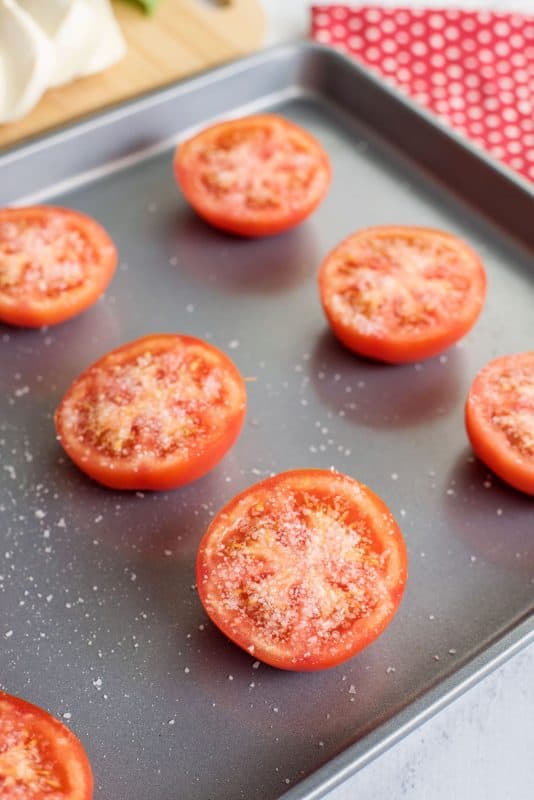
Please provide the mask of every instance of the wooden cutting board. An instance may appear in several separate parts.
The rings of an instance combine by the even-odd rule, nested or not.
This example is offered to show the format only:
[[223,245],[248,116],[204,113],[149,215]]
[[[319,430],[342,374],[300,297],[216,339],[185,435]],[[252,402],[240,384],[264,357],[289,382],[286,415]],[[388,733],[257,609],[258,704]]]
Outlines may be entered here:
[[10,145],[108,105],[257,49],[262,43],[265,27],[263,12],[258,0],[161,0],[157,10],[152,16],[145,16],[140,9],[124,0],[114,0],[113,6],[127,42],[127,54],[121,62],[102,73],[75,81],[66,86],[47,91],[38,105],[22,120],[0,126],[0,148]]

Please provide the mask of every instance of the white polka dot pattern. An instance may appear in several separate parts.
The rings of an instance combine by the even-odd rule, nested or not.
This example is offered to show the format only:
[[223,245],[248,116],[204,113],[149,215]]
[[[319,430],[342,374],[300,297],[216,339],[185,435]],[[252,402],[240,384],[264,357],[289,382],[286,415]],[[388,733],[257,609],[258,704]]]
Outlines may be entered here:
[[431,110],[461,133],[534,182],[534,17],[517,14],[448,10],[428,11],[361,6],[357,8],[329,5],[312,7],[312,35],[317,41],[331,45],[358,58],[417,101]]

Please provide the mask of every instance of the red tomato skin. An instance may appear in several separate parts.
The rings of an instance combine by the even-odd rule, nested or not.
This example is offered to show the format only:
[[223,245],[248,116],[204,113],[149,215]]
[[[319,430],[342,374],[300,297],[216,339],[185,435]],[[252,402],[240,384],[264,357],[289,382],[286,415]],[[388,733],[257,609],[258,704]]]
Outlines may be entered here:
[[[95,362],[76,378],[64,397],[55,413],[55,425],[59,441],[73,462],[85,473],[97,482],[109,488],[120,490],[141,490],[154,491],[174,489],[198,479],[215,467],[237,440],[242,428],[246,413],[246,390],[242,377],[234,364],[222,351],[194,337],[185,335],[151,334],[117,348]],[[212,442],[209,449],[196,455],[194,461],[168,462],[159,461],[148,466],[141,466],[134,472],[127,467],[122,469],[120,464],[111,466],[108,459],[87,448],[67,435],[63,422],[62,411],[69,400],[77,383],[82,380],[94,368],[104,363],[109,356],[129,351],[134,346],[141,351],[147,340],[175,338],[177,335],[184,342],[199,343],[218,353],[221,359],[241,390],[241,405],[228,421],[226,429],[218,439]]]
[[[211,225],[228,233],[248,238],[255,238],[279,234],[299,224],[312,214],[322,201],[331,183],[332,173],[331,163],[327,154],[318,141],[302,128],[277,115],[265,114],[214,124],[203,130],[192,138],[180,144],[176,150],[173,163],[176,180],[188,202],[199,216]],[[287,211],[282,218],[259,216],[248,219],[243,216],[231,215],[222,207],[215,209],[206,203],[197,189],[195,180],[196,172],[195,166],[190,164],[190,152],[192,145],[202,138],[218,130],[230,129],[249,119],[257,121],[258,125],[282,124],[289,131],[295,133],[316,152],[324,174],[322,190],[304,203]]]
[[80,314],[96,302],[111,282],[117,265],[118,257],[116,248],[111,238],[102,226],[89,216],[75,210],[51,206],[33,206],[31,207],[9,208],[0,209],[0,222],[10,219],[15,220],[22,218],[29,213],[37,217],[55,215],[76,221],[79,228],[86,233],[99,252],[100,270],[83,286],[65,293],[60,300],[36,303],[31,300],[18,300],[12,303],[0,296],[0,320],[14,326],[32,328],[60,324]]
[[[226,620],[209,609],[206,587],[209,583],[209,569],[205,561],[204,554],[213,531],[217,529],[219,522],[232,517],[233,511],[242,499],[246,497],[252,489],[263,488],[267,494],[282,480],[287,478],[314,475],[332,475],[333,473],[318,469],[309,468],[293,470],[270,477],[246,489],[234,497],[214,518],[200,542],[197,558],[196,573],[196,581],[199,594],[203,607],[214,624],[230,640],[255,658],[273,667],[287,671],[304,672],[313,672],[337,666],[362,651],[384,632],[397,612],[403,596],[408,576],[408,558],[405,543],[399,528],[396,542],[398,561],[397,569],[388,586],[391,605],[388,613],[381,617],[374,621],[368,617],[359,620],[353,628],[353,643],[349,650],[300,660],[279,657],[270,650],[262,647],[251,637],[243,636],[232,627],[231,620]],[[381,498],[361,482],[359,485],[382,513],[391,517],[391,512]]]
[[[351,234],[331,251],[321,264],[318,277],[320,298],[323,310],[333,333],[348,349],[367,358],[391,364],[413,363],[431,358],[443,352],[466,335],[475,324],[482,310],[487,290],[487,277],[483,266],[477,254],[467,245],[456,238],[440,230],[421,227],[408,227],[411,232],[432,233],[449,238],[461,244],[464,251],[469,253],[478,265],[477,286],[479,294],[479,301],[473,308],[467,317],[455,321],[450,319],[447,329],[438,330],[431,335],[415,336],[410,341],[391,338],[387,339],[381,336],[366,335],[350,326],[346,325],[333,314],[326,300],[328,281],[325,268],[331,256],[352,239],[355,234]],[[361,233],[393,231],[397,229],[404,230],[401,226],[376,226],[358,231]]]
[[514,456],[513,452],[502,444],[500,438],[484,418],[479,407],[483,405],[484,373],[491,368],[497,368],[511,359],[517,359],[527,355],[534,362],[534,353],[526,353],[513,356],[507,356],[495,359],[487,364],[477,375],[472,384],[466,401],[464,415],[466,432],[474,452],[482,462],[507,484],[524,493],[534,496],[534,466]]
[[[81,742],[69,728],[45,710],[22,699],[0,691],[0,715],[9,716],[10,710],[18,714],[23,714],[31,722],[32,730],[43,734],[46,741],[50,741],[57,763],[61,765],[62,779],[69,781],[68,792],[64,794],[65,800],[92,800],[94,781],[90,763]],[[5,800],[9,800],[9,793]]]

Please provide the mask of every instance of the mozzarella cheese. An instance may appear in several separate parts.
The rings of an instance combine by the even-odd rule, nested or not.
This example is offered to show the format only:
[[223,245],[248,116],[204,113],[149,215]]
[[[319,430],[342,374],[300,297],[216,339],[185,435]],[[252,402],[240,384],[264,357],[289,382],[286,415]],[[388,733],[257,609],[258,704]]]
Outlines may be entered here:
[[76,78],[103,70],[122,58],[126,50],[124,39],[112,11],[109,0],[4,0],[0,0],[0,122],[15,120],[27,113],[38,101],[46,88],[67,83]]
[[51,43],[32,18],[12,0],[0,0],[0,123],[20,118],[30,110],[38,101],[48,85],[54,59],[53,49]]

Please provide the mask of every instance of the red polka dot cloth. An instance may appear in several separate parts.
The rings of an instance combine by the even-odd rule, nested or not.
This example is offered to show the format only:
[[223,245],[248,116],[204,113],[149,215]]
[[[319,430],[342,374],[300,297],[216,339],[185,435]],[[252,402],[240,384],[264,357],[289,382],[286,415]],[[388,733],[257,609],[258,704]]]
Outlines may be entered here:
[[534,182],[534,17],[516,14],[447,10],[419,10],[370,6],[318,5],[312,7],[312,36],[319,42],[330,44],[358,58],[466,136],[530,180]]

